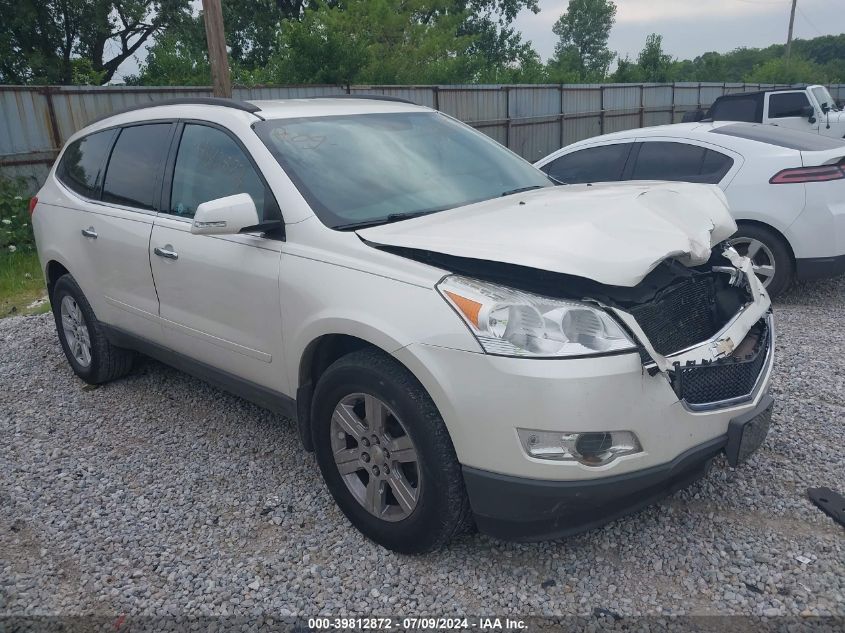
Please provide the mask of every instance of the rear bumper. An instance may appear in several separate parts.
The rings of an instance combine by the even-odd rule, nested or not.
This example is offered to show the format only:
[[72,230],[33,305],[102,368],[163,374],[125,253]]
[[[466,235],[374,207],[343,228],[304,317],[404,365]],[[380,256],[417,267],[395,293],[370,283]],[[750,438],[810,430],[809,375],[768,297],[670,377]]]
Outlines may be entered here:
[[826,278],[837,276],[845,273],[845,255],[814,258],[800,258],[796,259],[796,277],[801,280],[810,280]]
[[[636,512],[705,476],[711,466],[713,458],[733,445],[728,435],[723,435],[691,448],[668,463],[638,471],[615,476],[586,480],[563,481],[537,480],[493,473],[465,466],[463,472],[466,487],[479,531],[505,540],[530,541],[560,538],[598,527],[617,518]],[[770,409],[774,401],[767,394],[752,411],[735,419],[743,423]]]

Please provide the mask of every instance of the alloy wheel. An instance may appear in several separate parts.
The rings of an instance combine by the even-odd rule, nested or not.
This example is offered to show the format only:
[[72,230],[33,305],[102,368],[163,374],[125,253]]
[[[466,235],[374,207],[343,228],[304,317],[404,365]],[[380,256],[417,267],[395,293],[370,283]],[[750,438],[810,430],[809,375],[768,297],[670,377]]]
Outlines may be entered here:
[[344,397],[335,408],[331,422],[331,446],[335,464],[346,486],[353,496],[370,514],[387,521],[400,521],[411,515],[417,505],[423,482],[416,448],[402,421],[383,401],[369,394],[355,393]]
[[81,310],[79,306],[72,296],[67,295],[62,299],[60,311],[62,327],[65,339],[72,356],[81,367],[86,368],[90,365],[92,360],[90,335]]
[[764,287],[768,287],[771,282],[774,278],[776,272],[774,255],[771,249],[763,242],[757,239],[748,237],[737,237],[728,241],[737,251],[740,255],[748,257],[751,261],[753,269],[758,278]]

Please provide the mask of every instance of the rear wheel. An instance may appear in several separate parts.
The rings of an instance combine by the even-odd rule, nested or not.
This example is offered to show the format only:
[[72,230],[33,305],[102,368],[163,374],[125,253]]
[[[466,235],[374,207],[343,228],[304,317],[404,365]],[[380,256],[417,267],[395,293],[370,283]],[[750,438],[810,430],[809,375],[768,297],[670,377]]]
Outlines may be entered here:
[[422,553],[440,547],[469,524],[469,506],[457,457],[442,419],[429,396],[413,375],[394,359],[378,350],[364,349],[345,356],[329,367],[320,379],[315,390],[312,421],[315,452],[326,485],[344,514],[366,536],[385,547],[403,553]]
[[757,225],[740,225],[737,232],[728,242],[737,250],[740,255],[747,256],[751,261],[756,275],[768,292],[770,296],[775,297],[787,289],[791,283],[794,275],[794,266],[789,249],[783,239],[778,236],[774,231]]
[[74,372],[82,379],[90,384],[99,384],[123,376],[131,370],[135,352],[113,346],[108,340],[87,299],[72,276],[65,273],[54,285],[51,301],[59,339],[66,356]]

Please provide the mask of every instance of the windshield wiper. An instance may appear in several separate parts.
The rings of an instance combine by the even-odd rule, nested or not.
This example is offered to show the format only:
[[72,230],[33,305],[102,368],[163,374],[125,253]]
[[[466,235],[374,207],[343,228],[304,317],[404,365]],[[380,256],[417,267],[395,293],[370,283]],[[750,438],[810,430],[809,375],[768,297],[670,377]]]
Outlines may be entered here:
[[531,186],[527,186],[505,191],[501,194],[501,197],[512,195],[529,191],[545,187],[542,185],[533,185]]
[[440,208],[415,212],[403,213],[393,213],[381,218],[343,224],[333,226],[332,228],[336,230],[355,230],[363,228],[367,228],[422,216],[437,212],[444,209]]

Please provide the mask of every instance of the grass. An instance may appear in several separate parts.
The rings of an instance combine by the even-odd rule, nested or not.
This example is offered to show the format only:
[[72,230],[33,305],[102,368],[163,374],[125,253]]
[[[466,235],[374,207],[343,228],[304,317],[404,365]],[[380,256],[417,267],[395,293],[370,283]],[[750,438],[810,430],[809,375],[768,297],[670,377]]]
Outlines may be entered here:
[[4,252],[0,253],[0,318],[11,316],[39,314],[49,312],[50,308],[49,302],[45,301],[36,306],[30,305],[39,300],[46,297],[46,290],[37,255],[34,251],[20,251],[14,253]]

